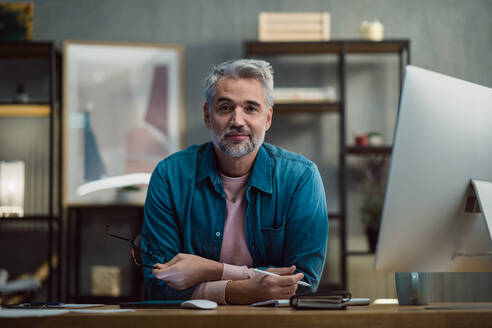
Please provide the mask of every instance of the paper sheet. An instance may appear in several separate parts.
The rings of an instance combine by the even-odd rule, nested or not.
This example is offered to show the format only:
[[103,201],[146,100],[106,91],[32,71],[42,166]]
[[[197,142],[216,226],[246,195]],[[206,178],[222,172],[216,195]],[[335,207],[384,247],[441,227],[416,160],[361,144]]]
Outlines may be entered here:
[[65,314],[70,312],[70,310],[58,309],[0,309],[0,318],[15,318],[34,317],[53,316]]
[[37,317],[51,316],[62,315],[70,312],[79,313],[111,313],[128,312],[132,312],[136,310],[130,309],[75,309],[77,310],[71,309],[0,309],[0,318],[14,318]]

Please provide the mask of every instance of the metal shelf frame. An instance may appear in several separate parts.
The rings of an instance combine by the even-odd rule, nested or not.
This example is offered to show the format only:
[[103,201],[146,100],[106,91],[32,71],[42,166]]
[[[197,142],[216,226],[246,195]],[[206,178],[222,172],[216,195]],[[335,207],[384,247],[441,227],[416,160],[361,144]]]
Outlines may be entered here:
[[[248,41],[244,42],[244,53],[246,57],[280,56],[287,55],[337,55],[339,99],[336,103],[336,107],[331,112],[339,114],[339,167],[338,180],[339,202],[339,213],[330,213],[328,218],[338,220],[340,224],[340,288],[347,289],[347,256],[356,254],[352,252],[347,252],[347,177],[346,159],[347,155],[353,155],[362,156],[372,154],[391,154],[391,146],[373,147],[365,147],[347,146],[346,133],[346,85],[347,81],[346,72],[346,57],[352,54],[365,54],[369,55],[386,54],[398,54],[398,72],[400,80],[400,95],[405,65],[410,64],[410,39],[395,39],[380,41],[376,41],[341,39],[341,40],[307,42],[270,42]],[[277,112],[301,113],[310,112],[319,112],[313,104],[308,102],[304,104],[298,104],[289,109],[277,108]]]
[[[56,252],[58,258],[57,299],[61,299],[61,278],[62,258],[61,253],[62,237],[61,216],[62,212],[61,203],[61,157],[61,118],[62,112],[59,106],[61,78],[60,79],[61,57],[53,42],[36,42],[27,41],[23,42],[0,42],[0,59],[45,59],[48,63],[49,100],[41,104],[17,104],[4,102],[0,103],[0,117],[8,117],[45,116],[49,117],[49,154],[48,173],[50,183],[48,193],[48,213],[39,215],[33,214],[25,217],[5,220],[0,220],[11,223],[15,220],[22,222],[37,220],[48,221],[48,232],[47,257],[49,276],[47,281],[48,301],[54,300],[55,271],[52,254],[54,250],[54,241],[57,245]],[[57,174],[57,181],[59,185],[58,192],[55,193],[54,178]],[[58,225],[56,240],[54,240],[54,223]],[[58,172],[54,170],[55,161],[58,165]],[[56,126],[55,121],[56,117],[60,118]]]

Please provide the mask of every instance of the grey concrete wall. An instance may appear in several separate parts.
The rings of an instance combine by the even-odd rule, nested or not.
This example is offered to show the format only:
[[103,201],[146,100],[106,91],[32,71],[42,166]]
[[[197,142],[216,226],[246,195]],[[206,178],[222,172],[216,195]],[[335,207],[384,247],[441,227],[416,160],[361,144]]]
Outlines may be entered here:
[[[360,22],[377,16],[385,26],[385,38],[407,38],[411,40],[412,64],[487,86],[492,88],[492,19],[492,1],[488,0],[337,0],[157,0],[137,1],[133,0],[41,0],[35,2],[35,12],[33,38],[37,40],[55,40],[61,47],[63,40],[85,40],[166,43],[183,44],[185,51],[185,98],[186,124],[185,145],[208,141],[209,135],[202,122],[201,111],[203,101],[202,80],[212,64],[243,56],[243,41],[257,39],[257,18],[260,11],[327,11],[331,13],[331,34],[333,39],[358,38]],[[352,56],[348,58],[347,140],[351,141],[354,133],[375,130],[381,132],[386,143],[391,143],[398,98],[397,58],[389,55],[376,57]],[[338,145],[337,117],[332,115],[314,117],[309,115],[289,116],[276,115],[268,140],[281,146],[302,153],[317,163],[324,179],[330,211],[337,211],[336,181]],[[329,58],[308,58],[307,64],[292,57],[278,61],[274,66],[278,71],[277,84],[291,85],[295,81],[306,86],[333,83],[334,61]],[[359,222],[357,206],[352,204],[349,209],[349,248],[356,250],[366,248]],[[336,251],[332,251],[329,258],[333,268],[326,276],[336,277]],[[467,279],[460,289],[466,289],[471,279]],[[445,292],[435,292],[442,298],[447,297]],[[448,281],[460,281],[454,274]]]

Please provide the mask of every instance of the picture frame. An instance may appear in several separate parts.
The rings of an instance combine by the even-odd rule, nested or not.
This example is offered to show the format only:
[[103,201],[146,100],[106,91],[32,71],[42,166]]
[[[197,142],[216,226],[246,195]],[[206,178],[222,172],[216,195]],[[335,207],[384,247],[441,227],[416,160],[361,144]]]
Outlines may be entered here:
[[0,24],[0,41],[28,41],[32,40],[32,32],[34,9],[34,2],[11,2],[9,3],[0,3],[0,21],[3,21],[3,24]]
[[172,44],[156,44],[76,41],[70,40],[64,42],[63,125],[63,185],[62,200],[64,206],[77,205],[128,203],[144,204],[148,181],[153,170],[159,161],[183,148],[184,115],[183,92],[183,46]]

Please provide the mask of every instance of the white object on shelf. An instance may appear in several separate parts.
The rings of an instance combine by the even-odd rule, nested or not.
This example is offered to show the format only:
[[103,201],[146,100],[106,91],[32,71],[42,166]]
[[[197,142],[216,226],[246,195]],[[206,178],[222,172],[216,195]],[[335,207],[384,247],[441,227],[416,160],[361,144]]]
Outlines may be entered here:
[[372,20],[374,21],[363,21],[361,24],[360,29],[361,37],[366,40],[376,41],[380,41],[383,40],[384,31],[384,27],[383,24],[376,19]]
[[20,217],[24,216],[24,200],[25,178],[25,165],[23,161],[0,161],[0,217],[5,216],[15,216]]
[[298,13],[260,12],[258,24],[258,37],[260,41],[325,41],[330,39],[330,14],[327,12],[312,13],[314,12]]
[[369,133],[368,134],[368,142],[369,146],[382,146],[383,144],[383,139],[380,133],[376,132],[371,132]]

